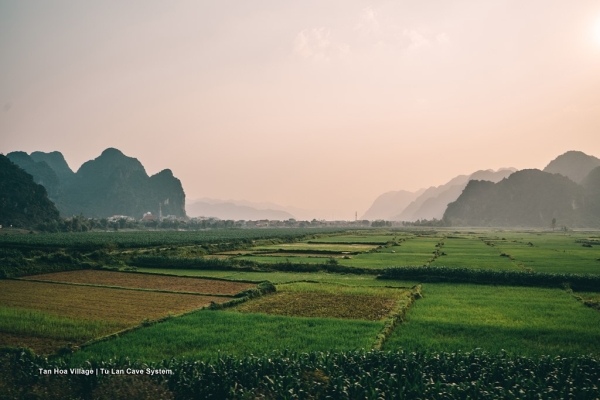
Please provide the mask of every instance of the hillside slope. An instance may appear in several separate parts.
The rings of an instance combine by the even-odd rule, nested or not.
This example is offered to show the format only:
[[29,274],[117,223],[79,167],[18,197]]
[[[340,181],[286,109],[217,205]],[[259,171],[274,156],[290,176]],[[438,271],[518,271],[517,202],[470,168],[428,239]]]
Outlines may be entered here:
[[59,213],[53,203],[48,199],[46,190],[42,185],[35,183],[32,176],[15,164],[7,157],[0,154],[0,225],[5,227],[12,225],[15,227],[28,228],[34,227],[38,224],[44,222],[48,222],[59,219]]

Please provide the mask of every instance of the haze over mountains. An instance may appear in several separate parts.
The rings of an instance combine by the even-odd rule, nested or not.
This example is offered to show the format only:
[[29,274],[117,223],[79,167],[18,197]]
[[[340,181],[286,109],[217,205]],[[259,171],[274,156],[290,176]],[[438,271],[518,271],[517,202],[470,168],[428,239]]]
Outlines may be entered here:
[[14,152],[7,154],[8,158],[33,176],[34,181],[44,186],[48,192],[48,196],[56,205],[62,216],[81,215],[98,218],[120,215],[130,216],[139,219],[146,211],[157,215],[161,209],[163,215],[185,216],[185,195],[180,181],[172,175],[171,170],[167,169],[149,177],[142,164],[136,159],[125,155],[117,149],[108,148],[96,159],[85,162],[76,173],[70,169],[61,153],[57,152],[46,153],[33,152],[30,156],[23,152]]
[[455,201],[460,195],[467,184],[471,180],[485,180],[496,182],[508,176],[517,169],[511,168],[506,168],[496,171],[490,170],[478,171],[470,175],[459,175],[443,185],[420,190],[413,193],[403,191],[386,193],[378,197],[370,208],[364,215],[363,219],[380,219],[396,221],[414,221],[422,219],[441,219],[449,203]]
[[[145,212],[180,217],[186,217],[186,208],[190,217],[212,217],[236,220],[285,220],[289,219],[310,220],[316,217],[316,211],[286,208],[273,203],[254,203],[242,200],[220,200],[204,198],[185,204],[185,194],[181,183],[168,168],[152,176],[148,176],[143,165],[136,159],[125,155],[117,149],[108,148],[98,157],[83,164],[76,173],[71,170],[60,152],[9,153],[4,159],[2,174],[4,180],[0,200],[7,209],[19,209],[22,215],[14,220],[27,221],[32,213],[41,215],[41,219],[53,218],[53,211],[35,212],[45,207],[42,199],[46,194],[63,216],[81,215],[99,218],[124,215],[140,219]],[[550,161],[543,171],[532,169],[517,171],[513,168],[477,171],[470,175],[459,175],[443,185],[413,192],[401,190],[383,193],[360,218],[371,220],[380,219],[409,222],[438,219],[451,226],[547,227],[551,226],[584,227],[600,227],[600,159],[577,151],[570,151]],[[26,189],[35,195],[14,195],[29,185],[27,176],[39,185]],[[29,205],[15,200],[15,196],[28,199]],[[324,210],[317,218],[327,219]],[[10,191],[10,185],[15,185],[15,191]],[[44,193],[40,192],[39,187],[45,188]]]
[[570,151],[552,160],[543,171],[534,169],[518,171],[507,178],[497,183],[482,181],[470,181],[458,199],[449,205],[444,215],[445,221],[453,226],[543,227],[557,226],[576,227],[600,227],[600,160],[581,152]]
[[205,201],[199,200],[185,206],[188,216],[193,217],[199,217],[204,216],[215,217],[220,219],[233,220],[286,220],[296,218],[291,214],[282,210],[266,209],[258,208],[247,205],[243,205],[232,202],[206,199]]

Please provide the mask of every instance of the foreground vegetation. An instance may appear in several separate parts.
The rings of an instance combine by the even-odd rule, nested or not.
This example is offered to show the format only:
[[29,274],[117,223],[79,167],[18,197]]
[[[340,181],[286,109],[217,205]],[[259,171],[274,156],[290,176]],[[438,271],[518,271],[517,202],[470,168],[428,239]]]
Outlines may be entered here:
[[423,298],[415,303],[407,313],[406,322],[394,331],[384,347],[388,350],[403,349],[410,351],[468,351],[479,348],[495,354],[505,350],[511,354],[530,355],[557,355],[600,354],[600,313],[577,302],[570,294],[563,290],[555,289],[448,284],[424,284],[423,289]]
[[125,356],[134,359],[156,361],[173,357],[183,357],[206,360],[215,360],[221,354],[240,356],[269,353],[274,350],[289,350],[298,352],[330,350],[334,351],[370,348],[378,333],[383,327],[383,322],[348,320],[325,318],[297,318],[293,317],[220,311],[202,310],[141,329],[113,339],[93,344],[73,354],[72,365],[80,365],[87,359],[106,360]]
[[417,398],[438,399],[527,399],[532,398],[555,399],[597,399],[600,373],[600,360],[593,356],[563,357],[538,356],[528,357],[510,355],[506,353],[491,354],[480,351],[445,353],[359,351],[347,352],[291,353],[287,352],[241,358],[222,355],[210,363],[188,360],[174,359],[153,363],[144,363],[121,359],[101,362],[82,362],[79,366],[92,370],[124,371],[131,370],[167,371],[171,373],[151,375],[42,375],[39,370],[69,369],[67,361],[60,359],[50,360],[17,350],[0,354],[0,367],[5,373],[0,376],[0,396],[7,399],[32,398],[77,398],[81,399],[114,398],[238,399],[259,398],[298,399],[334,398],[339,399],[413,399]]
[[[16,280],[0,280],[0,347],[5,347],[0,367],[13,373],[0,377],[0,398],[141,398],[316,398],[530,398],[533,393],[544,398],[597,398],[600,379],[597,360],[600,353],[600,239],[596,233],[418,230],[374,230],[328,233],[324,230],[262,229],[186,232],[100,232],[80,234],[16,235],[0,239],[0,278],[25,276]],[[58,376],[31,373],[33,366],[45,363],[77,368],[140,367],[147,363],[173,370],[172,376]],[[5,346],[25,346],[50,357],[48,361]]]

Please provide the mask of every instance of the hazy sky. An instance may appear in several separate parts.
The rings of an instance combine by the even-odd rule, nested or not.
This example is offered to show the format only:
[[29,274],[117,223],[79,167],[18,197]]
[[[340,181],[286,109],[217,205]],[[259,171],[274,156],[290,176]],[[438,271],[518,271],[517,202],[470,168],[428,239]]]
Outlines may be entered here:
[[311,209],[335,209],[331,217],[350,219],[365,212],[376,196],[386,191],[439,185],[459,174],[500,167],[542,168],[554,157],[569,150],[580,150],[600,157],[600,1],[440,1],[282,1],[38,1],[0,1],[0,151],[61,151],[74,171],[85,161],[96,157],[109,146],[141,160],[150,175],[169,167],[180,178],[188,198],[205,197],[265,201]]

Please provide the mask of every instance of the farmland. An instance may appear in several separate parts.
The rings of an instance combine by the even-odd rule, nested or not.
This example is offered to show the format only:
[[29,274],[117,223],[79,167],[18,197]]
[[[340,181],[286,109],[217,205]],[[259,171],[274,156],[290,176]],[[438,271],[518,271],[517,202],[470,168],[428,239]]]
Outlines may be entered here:
[[156,361],[173,357],[197,358],[206,360],[215,359],[221,354],[244,356],[252,354],[267,354],[275,350],[286,350],[300,352],[329,350],[336,351],[369,348],[377,334],[383,327],[383,322],[357,321],[323,318],[298,318],[285,316],[204,310],[173,319],[121,336],[113,340],[100,342],[75,353],[72,361],[73,365],[78,365],[84,360],[91,358],[107,359],[127,356],[133,359]]
[[34,280],[104,286],[131,288],[136,288],[178,292],[189,292],[207,294],[230,295],[234,295],[242,291],[253,288],[255,284],[249,283],[214,280],[181,278],[172,276],[146,275],[130,273],[108,271],[92,270],[80,270],[29,276],[25,279]]
[[397,329],[386,344],[386,350],[402,349],[413,351],[433,350],[438,351],[467,351],[478,348],[494,353],[504,350],[514,354],[532,355],[547,354],[600,354],[600,312],[584,307],[563,290],[554,289],[502,287],[467,285],[429,284],[423,287],[423,299],[419,301],[408,311],[406,323]]
[[[198,360],[214,366],[219,358],[235,357],[241,363],[280,363],[284,371],[294,359],[312,372],[291,386],[296,390],[321,387],[338,394],[330,382],[348,375],[344,365],[326,364],[342,354],[360,370],[367,359],[387,362],[387,357],[415,368],[408,353],[433,366],[442,358],[454,364],[453,371],[479,362],[482,371],[495,365],[506,372],[521,362],[547,366],[549,372],[563,362],[575,371],[585,363],[591,382],[600,380],[597,365],[600,354],[600,245],[594,232],[453,231],[440,229],[372,230],[342,232],[285,229],[271,230],[187,232],[142,232],[138,238],[131,232],[100,232],[70,236],[38,235],[4,235],[0,240],[3,276],[19,278],[0,280],[0,346],[25,346],[40,354],[52,354],[61,348],[57,361],[76,367],[90,363],[150,362],[165,363],[174,356],[173,368],[182,368]],[[439,393],[469,392],[458,371],[454,382],[439,383]],[[566,389],[589,387],[565,382],[566,376],[555,381],[523,384]],[[424,394],[431,388],[402,371],[396,372]],[[390,377],[384,387],[394,391],[407,385]],[[376,389],[374,369],[360,381]],[[479,376],[479,383],[494,392],[496,386]],[[272,385],[257,375],[255,384]],[[179,387],[177,393],[189,393],[172,381],[169,387]],[[392,351],[387,356],[377,350]],[[196,375],[198,382],[207,377]]]
[[[0,280],[0,328],[0,337],[2,345],[30,347],[37,351],[45,353],[56,351],[60,347],[67,344],[78,344],[137,325],[143,322],[183,313],[210,305],[211,302],[222,303],[232,299],[218,292],[217,288],[230,292],[256,286],[237,282],[209,281],[188,278],[189,284],[182,287],[189,288],[198,282],[202,284],[201,289],[216,292],[216,296],[205,296],[144,290],[126,290],[104,287],[24,281]],[[93,282],[96,276],[89,276],[87,270],[65,273],[81,281]],[[107,280],[104,274],[116,275],[111,279],[119,279],[121,275],[128,276],[132,274],[103,271],[93,271],[101,274]],[[184,279],[186,278],[167,277],[171,279]],[[60,279],[53,275],[51,279]]]
[[236,308],[237,311],[248,313],[261,313],[299,317],[319,317],[379,321],[388,316],[400,299],[405,298],[411,295],[409,290],[387,288],[357,287],[348,286],[344,287],[330,284],[314,284],[301,282],[289,284],[279,285],[278,292],[241,305]]

